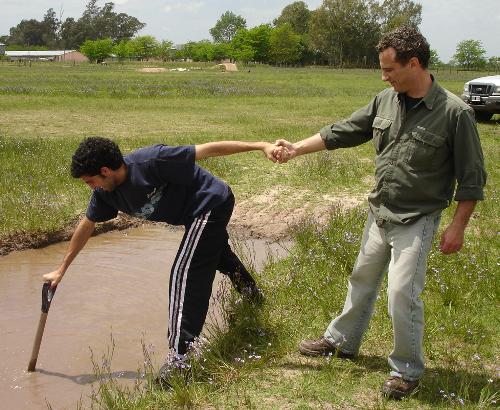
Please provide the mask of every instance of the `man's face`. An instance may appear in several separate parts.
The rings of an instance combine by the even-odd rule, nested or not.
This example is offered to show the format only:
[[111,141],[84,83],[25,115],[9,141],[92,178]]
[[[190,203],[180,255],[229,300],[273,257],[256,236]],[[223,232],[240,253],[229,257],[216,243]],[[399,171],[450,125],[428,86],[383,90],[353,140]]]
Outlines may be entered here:
[[84,182],[93,190],[100,188],[104,190],[109,192],[114,190],[117,185],[115,176],[113,171],[108,168],[102,167],[100,175],[90,176],[82,176],[80,179]]
[[401,93],[406,93],[413,83],[413,72],[414,58],[410,59],[407,64],[402,64],[396,61],[396,51],[391,47],[379,52],[379,59],[382,72],[382,80],[390,83],[396,92]]

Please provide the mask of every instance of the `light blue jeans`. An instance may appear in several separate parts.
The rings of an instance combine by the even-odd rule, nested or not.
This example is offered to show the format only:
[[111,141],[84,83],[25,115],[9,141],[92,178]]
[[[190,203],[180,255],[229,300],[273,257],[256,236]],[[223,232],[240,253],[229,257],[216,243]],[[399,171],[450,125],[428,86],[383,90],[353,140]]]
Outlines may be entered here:
[[392,375],[401,377],[407,380],[416,380],[420,378],[424,370],[423,343],[424,319],[424,307],[420,296],[424,286],[428,255],[430,251],[434,235],[439,225],[441,214],[441,210],[420,218],[412,225],[397,225],[386,223],[381,228],[376,225],[374,215],[370,211],[365,227],[361,244],[361,248],[349,280],[348,292],[342,313],[331,322],[326,331],[324,336],[344,352],[357,354],[364,333],[367,328],[372,315],[375,301],[385,272],[388,272],[388,306],[389,314],[392,319],[394,338],[393,350],[390,354],[388,360]]

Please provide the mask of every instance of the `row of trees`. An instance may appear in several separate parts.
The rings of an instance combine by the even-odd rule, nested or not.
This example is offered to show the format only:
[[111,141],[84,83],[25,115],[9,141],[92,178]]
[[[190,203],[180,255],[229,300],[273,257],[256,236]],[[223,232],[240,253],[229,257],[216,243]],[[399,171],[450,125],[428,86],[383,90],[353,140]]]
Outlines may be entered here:
[[[418,26],[421,21],[421,6],[409,0],[386,0],[381,3],[357,0],[324,0],[322,5],[317,11],[309,11],[306,4],[299,0],[285,7],[280,16],[273,21],[273,25],[261,25],[247,30],[245,19],[228,11],[222,15],[210,32],[213,38],[213,43],[207,40],[188,43],[179,56],[200,61],[207,61],[215,59],[230,58],[241,61],[271,62],[278,63],[322,63],[338,65],[352,64],[359,67],[379,63],[375,47],[381,34],[404,24]],[[450,65],[466,68],[486,68],[496,70],[500,69],[500,57],[486,57],[486,53],[479,40],[464,40],[457,44],[456,53]],[[444,66],[436,50],[431,50],[430,66]]]
[[164,60],[172,60],[178,58],[176,51],[172,47],[172,42],[166,40],[159,42],[152,36],[140,36],[130,40],[122,40],[117,43],[110,38],[99,40],[86,40],[80,48],[80,51],[92,61],[102,61],[114,54],[119,60],[130,59],[147,60],[152,58],[156,58]]
[[125,39],[130,39],[146,26],[136,18],[123,13],[114,13],[114,2],[105,3],[103,7],[99,7],[96,0],[89,0],[81,17],[77,20],[71,17],[63,19],[63,9],[58,15],[51,7],[46,13],[42,21],[37,21],[36,19],[22,20],[17,26],[10,28],[10,35],[0,37],[0,42],[7,44],[10,48],[15,47],[19,49],[27,48],[46,47],[50,49],[77,49],[87,40],[98,40],[108,38],[117,43]]
[[[376,61],[374,46],[381,33],[401,24],[408,23],[416,25],[420,23],[422,6],[411,0],[323,0],[323,5],[311,12],[303,1],[297,1],[285,7],[280,15],[273,23],[247,29],[245,19],[230,12],[224,13],[211,31],[213,42],[209,47],[209,41],[193,42],[186,45],[186,52],[198,59],[206,59],[215,55],[247,61],[286,63],[324,62],[337,65],[348,63],[358,64]],[[7,45],[34,46],[71,49],[80,47],[88,40],[98,40],[111,39],[115,45],[131,39],[146,25],[128,14],[114,12],[114,5],[111,1],[99,7],[96,0],[89,0],[81,17],[77,20],[70,17],[63,20],[63,10],[58,17],[53,9],[48,10],[42,21],[25,20],[10,29],[10,35],[0,38]]]
[[[375,46],[382,34],[404,24],[418,26],[421,21],[422,6],[412,0],[324,0],[318,9],[311,11],[303,1],[296,1],[286,6],[278,17],[271,23],[248,28],[244,18],[229,11],[225,12],[210,30],[212,41],[208,40],[187,43],[178,50],[173,50],[171,41],[159,41],[151,36],[134,37],[145,25],[134,17],[121,13],[114,13],[114,3],[105,3],[103,7],[99,7],[96,0],[89,0],[82,16],[77,20],[69,18],[63,21],[62,10],[58,19],[53,9],[48,10],[42,21],[24,20],[10,31],[10,36],[0,37],[9,47],[37,49],[37,47],[79,49],[92,60],[100,60],[114,53],[120,59],[131,58],[140,59],[159,58],[164,60],[173,59],[191,59],[197,61],[208,61],[228,59],[249,62],[284,64],[326,64],[338,66],[370,66],[379,64]],[[459,43],[452,63],[467,68],[481,68],[498,66],[499,57],[486,58],[481,43],[475,40],[467,40]],[[432,50],[431,65],[442,65],[436,51]]]
[[381,34],[403,24],[418,26],[421,21],[422,6],[411,0],[384,0],[380,2],[373,0],[323,0],[322,5],[316,10],[311,11],[303,1],[296,1],[286,6],[272,24],[263,25],[247,30],[245,19],[230,12],[225,12],[210,31],[215,44],[229,44],[235,58],[245,61],[292,63],[324,63],[340,66],[347,64],[356,65],[370,65],[376,62],[378,56],[375,50],[375,46]]
[[[219,61],[226,59],[231,59],[244,62],[255,61],[271,62],[277,64],[295,62],[300,58],[304,46],[299,35],[292,30],[290,24],[286,23],[280,27],[272,28],[268,25],[261,25],[249,30],[239,29],[230,43],[216,43],[206,40],[195,42],[190,42],[178,49],[173,48],[173,43],[165,40],[159,41],[152,36],[142,36],[129,40],[122,40],[116,44],[111,38],[100,40],[87,40],[79,49],[92,61],[101,61],[113,55],[120,60],[131,59],[147,60],[154,58],[166,61],[170,60]],[[500,57],[485,57],[486,53],[479,40],[465,40],[458,43],[454,57],[448,65],[462,67],[468,70],[473,69],[491,69],[496,71],[500,70]],[[435,50],[431,50],[430,65],[434,67],[444,66]]]
[[303,47],[300,36],[293,32],[289,23],[273,29],[270,25],[262,25],[248,30],[243,28],[238,30],[230,42],[215,43],[208,40],[204,40],[197,42],[189,42],[178,49],[174,49],[171,41],[159,41],[152,36],[140,36],[130,40],[122,40],[116,43],[110,38],[99,40],[86,40],[79,49],[92,61],[100,61],[112,55],[116,56],[119,60],[130,59],[146,60],[156,58],[164,61],[169,60],[189,59],[195,61],[219,61],[228,59],[247,63],[253,61],[279,64],[295,62],[299,60]]

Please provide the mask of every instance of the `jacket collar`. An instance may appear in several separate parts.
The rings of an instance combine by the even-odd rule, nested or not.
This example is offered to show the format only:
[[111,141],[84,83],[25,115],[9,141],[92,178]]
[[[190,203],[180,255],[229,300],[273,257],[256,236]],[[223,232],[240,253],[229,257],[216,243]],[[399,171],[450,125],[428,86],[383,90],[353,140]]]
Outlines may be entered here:
[[[441,88],[438,84],[433,75],[431,73],[432,85],[427,94],[422,98],[422,102],[426,107],[427,109],[432,110],[433,108],[434,103],[439,93]],[[396,97],[399,104],[403,101],[404,97],[404,93],[398,93]]]

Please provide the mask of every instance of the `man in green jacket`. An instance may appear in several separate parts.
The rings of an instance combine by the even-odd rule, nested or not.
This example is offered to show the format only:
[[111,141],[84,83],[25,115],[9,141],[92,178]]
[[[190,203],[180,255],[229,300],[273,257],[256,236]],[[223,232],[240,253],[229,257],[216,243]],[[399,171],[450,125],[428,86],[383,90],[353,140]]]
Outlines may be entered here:
[[463,244],[465,228],[478,200],[482,200],[486,176],[477,128],[472,110],[456,96],[439,86],[427,69],[430,53],[429,44],[417,29],[401,27],[382,37],[377,47],[383,79],[392,86],[379,93],[369,104],[352,114],[348,119],[323,128],[318,134],[293,144],[285,140],[278,140],[274,155],[279,162],[284,162],[297,156],[321,150],[357,146],[372,139],[376,153],[375,185],[368,198],[369,210],[360,250],[350,278],[347,296],[342,313],[332,321],[322,337],[312,340],[303,340],[298,347],[302,354],[315,356],[332,354],[348,358],[353,357],[358,353],[363,335],[368,326],[384,272],[388,273],[388,304],[394,332],[394,345],[388,361],[392,370],[389,377],[382,386],[383,393],[389,397],[402,398],[412,393],[417,387],[424,370],[423,344],[424,310],[420,295],[424,287],[427,258],[439,223],[442,210],[450,205],[453,195],[458,204],[452,221],[442,234],[440,245],[441,253],[448,254],[459,251]]

